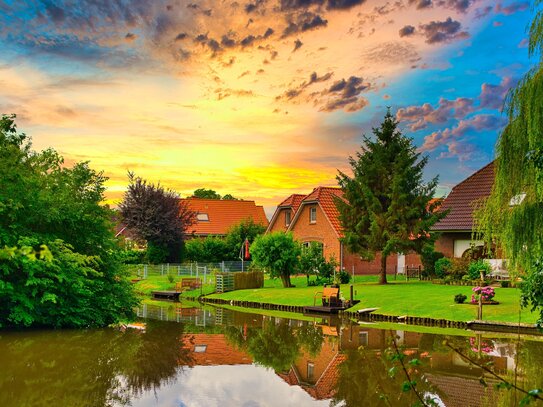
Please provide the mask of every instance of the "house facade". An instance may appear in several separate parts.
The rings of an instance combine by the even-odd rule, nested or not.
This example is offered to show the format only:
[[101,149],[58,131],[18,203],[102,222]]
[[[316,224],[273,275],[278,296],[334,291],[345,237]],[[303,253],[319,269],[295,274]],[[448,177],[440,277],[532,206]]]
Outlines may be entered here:
[[432,230],[440,233],[440,238],[436,241],[435,250],[441,252],[447,257],[462,257],[472,250],[476,250],[482,251],[484,242],[472,239],[475,224],[474,221],[474,213],[479,205],[490,195],[494,179],[494,162],[491,162],[455,186],[444,200],[439,211],[449,210],[448,215],[433,226]]
[[225,236],[230,228],[246,220],[251,220],[255,223],[267,227],[269,223],[262,206],[255,205],[255,201],[247,200],[232,200],[202,199],[193,197],[180,200],[186,203],[189,209],[196,213],[195,223],[189,227],[186,232],[187,237],[205,237],[209,235],[218,236]]
[[[279,204],[268,227],[267,232],[282,231],[292,232],[294,237],[303,244],[308,244],[316,242],[322,245],[323,254],[328,260],[333,258],[339,263],[340,269],[353,274],[379,274],[381,258],[379,253],[373,261],[362,260],[359,255],[351,253],[343,244],[340,239],[344,237],[339,218],[339,212],[336,206],[336,199],[343,199],[343,194],[340,188],[334,187],[317,187],[309,195],[292,195]],[[393,274],[398,270],[403,271],[400,267],[420,265],[420,258],[416,255],[400,256],[393,254],[387,257],[387,274]]]

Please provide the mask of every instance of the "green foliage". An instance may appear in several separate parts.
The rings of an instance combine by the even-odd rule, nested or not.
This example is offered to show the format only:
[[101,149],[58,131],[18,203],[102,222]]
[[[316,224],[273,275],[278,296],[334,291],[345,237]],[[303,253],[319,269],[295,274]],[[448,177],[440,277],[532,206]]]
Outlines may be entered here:
[[471,280],[474,280],[482,278],[481,277],[480,275],[482,270],[484,276],[488,275],[492,270],[492,269],[489,263],[484,261],[483,259],[478,259],[480,260],[472,261],[470,262],[468,268],[468,275]]
[[459,293],[461,294],[456,294],[454,298],[454,302],[458,304],[463,304],[467,298],[467,296],[466,295]]
[[[130,230],[134,232],[139,239],[147,242],[148,248],[154,252],[148,254],[148,260],[154,263],[167,261],[172,262],[179,261],[182,250],[184,235],[187,229],[194,221],[195,215],[184,201],[180,201],[178,195],[174,191],[165,189],[159,184],[149,183],[133,173],[128,172],[129,185],[119,206],[123,221]],[[165,251],[166,255],[162,256]]]
[[258,236],[251,247],[253,261],[257,266],[270,273],[271,278],[281,278],[284,287],[291,287],[290,276],[299,268],[299,257],[301,253],[301,249],[299,243],[295,241],[291,233],[276,232]]
[[450,271],[452,267],[452,261],[448,258],[443,257],[437,260],[434,267],[435,273],[438,278],[444,278]]
[[536,261],[530,272],[521,286],[522,291],[521,300],[522,307],[531,307],[532,312],[538,310],[540,314],[537,323],[538,326],[543,329],[543,310],[542,306],[543,302],[543,261]]
[[227,253],[222,260],[239,260],[240,248],[247,238],[250,244],[253,244],[255,238],[266,231],[266,227],[261,224],[256,223],[250,218],[243,220],[238,224],[231,227],[228,231],[225,239],[227,247]]
[[42,326],[65,327],[91,327],[108,325],[119,320],[134,317],[133,308],[137,304],[130,285],[126,278],[121,278],[120,271],[111,269],[112,263],[104,263],[103,259],[97,256],[89,256],[74,252],[72,247],[59,240],[49,242],[48,246],[39,246],[36,239],[24,239],[20,248],[5,248],[0,251],[0,326]]
[[220,262],[226,259],[230,259],[229,254],[229,248],[225,239],[215,236],[207,236],[204,238],[194,238],[185,242],[185,255],[187,259],[192,261],[213,263]]
[[317,284],[322,284],[322,282],[330,282],[332,276],[337,265],[337,263],[333,257],[328,262],[323,254],[323,248],[321,243],[317,242],[312,242],[306,247],[302,247],[299,265],[299,272],[306,274],[309,283],[309,276],[313,275],[317,276]]
[[455,280],[462,280],[463,276],[467,275],[470,262],[470,258],[465,258],[453,258],[451,261],[451,267],[448,272],[448,276]]
[[123,264],[143,264],[146,259],[146,251],[142,250],[123,250],[119,252],[119,261]]
[[423,271],[424,275],[429,276],[436,275],[435,267],[435,263],[440,259],[444,257],[443,253],[435,251],[433,244],[428,244],[423,247],[421,254],[421,261],[424,269]]
[[[119,267],[118,245],[114,235],[112,222],[113,212],[103,204],[106,176],[89,168],[88,163],[77,163],[71,168],[64,167],[62,156],[51,149],[40,152],[32,151],[31,144],[26,135],[17,133],[13,115],[0,118],[0,241],[0,324],[7,326],[47,325],[52,326],[101,326],[132,315],[132,308],[136,302],[132,289]],[[52,256],[43,256],[47,246]]]
[[425,244],[433,240],[430,231],[432,225],[446,214],[435,211],[440,202],[430,203],[437,185],[437,177],[427,183],[423,183],[423,170],[429,157],[421,157],[411,139],[404,136],[397,128],[398,123],[388,110],[380,127],[373,129],[374,139],[364,136],[361,151],[356,153],[356,158],[350,157],[349,161],[354,175],[351,177],[341,171],[337,177],[338,182],[344,193],[345,200],[338,200],[337,205],[340,212],[340,220],[344,230],[343,242],[350,251],[359,254],[363,259],[372,260],[377,252],[381,252],[382,256],[380,276],[380,283],[386,283],[386,257],[392,253],[415,251],[420,252]]
[[203,199],[213,199],[220,200],[222,196],[215,191],[210,189],[201,188],[194,190],[193,197]]
[[341,270],[338,275],[338,279],[341,284],[347,284],[350,282],[351,276],[349,273],[344,270]]
[[488,246],[495,245],[503,249],[504,257],[508,259],[509,272],[526,273],[527,277],[523,287],[525,299],[524,303],[539,309],[543,316],[543,298],[540,294],[540,262],[543,256],[543,169],[543,83],[543,11],[540,7],[543,3],[539,0],[534,3],[534,14],[529,33],[529,51],[531,56],[538,59],[534,66],[508,95],[505,106],[505,111],[508,116],[508,124],[500,135],[496,146],[495,179],[491,195],[477,214],[479,227],[478,232],[487,242]]

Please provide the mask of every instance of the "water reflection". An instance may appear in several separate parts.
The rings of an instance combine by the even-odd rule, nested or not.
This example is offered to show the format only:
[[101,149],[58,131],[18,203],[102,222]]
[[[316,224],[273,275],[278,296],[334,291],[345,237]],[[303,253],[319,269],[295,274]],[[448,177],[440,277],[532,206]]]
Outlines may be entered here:
[[[539,373],[543,357],[543,347],[539,340],[527,339],[519,342],[512,338],[493,338],[486,335],[456,336],[395,330],[384,330],[337,319],[316,318],[302,321],[179,304],[167,304],[163,306],[147,305],[138,310],[139,315],[147,318],[145,331],[128,329],[124,330],[0,332],[0,406],[64,405],[69,406],[149,406],[316,406],[410,406],[417,402],[417,395],[433,398],[440,406],[501,406],[518,405],[521,397],[512,391],[494,389],[497,379],[469,361],[468,357],[528,389],[543,387],[543,379]],[[416,383],[417,394],[405,387],[407,379]],[[403,370],[398,353],[409,376]]]

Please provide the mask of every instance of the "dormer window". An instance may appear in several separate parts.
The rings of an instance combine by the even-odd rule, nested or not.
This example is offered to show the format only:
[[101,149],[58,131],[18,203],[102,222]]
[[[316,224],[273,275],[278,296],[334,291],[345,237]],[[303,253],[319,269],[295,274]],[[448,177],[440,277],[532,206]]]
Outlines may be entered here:
[[286,210],[285,213],[285,226],[289,226],[291,222],[291,212],[290,210]]
[[207,213],[198,213],[197,216],[197,220],[200,221],[209,221],[209,218]]
[[316,223],[317,212],[316,207],[317,206],[312,206],[310,209],[310,223]]

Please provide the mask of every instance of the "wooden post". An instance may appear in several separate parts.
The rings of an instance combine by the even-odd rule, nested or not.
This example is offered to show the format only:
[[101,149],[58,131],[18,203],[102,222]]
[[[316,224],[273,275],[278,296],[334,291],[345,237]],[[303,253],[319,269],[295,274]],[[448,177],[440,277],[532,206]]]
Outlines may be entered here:
[[351,306],[352,306],[354,299],[353,285],[351,283],[350,288],[350,302]]

